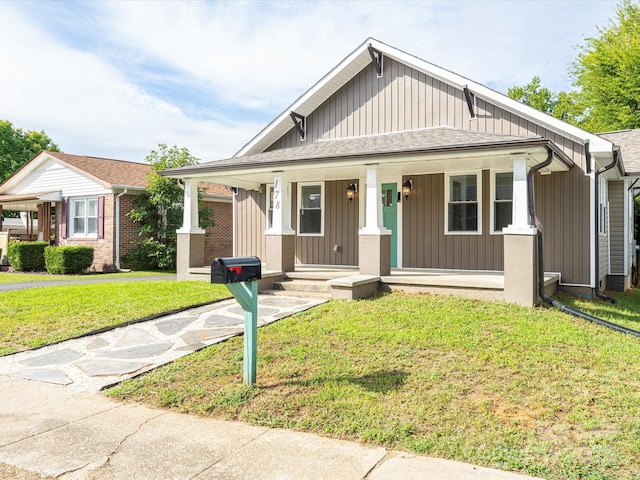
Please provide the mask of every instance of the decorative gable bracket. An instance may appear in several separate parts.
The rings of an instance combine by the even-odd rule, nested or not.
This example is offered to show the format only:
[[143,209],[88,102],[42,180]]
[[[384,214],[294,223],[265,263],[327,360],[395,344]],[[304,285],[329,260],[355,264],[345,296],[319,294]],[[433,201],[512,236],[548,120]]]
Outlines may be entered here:
[[467,104],[470,114],[471,119],[475,119],[476,117],[476,110],[475,112],[476,106],[475,95],[470,91],[467,85],[463,86],[463,90]]
[[306,138],[306,117],[295,112],[291,111],[290,115],[300,135],[300,138],[303,142]]
[[373,63],[376,69],[377,74],[377,78],[383,78],[383,56],[382,52],[373,47],[371,44],[368,44],[368,50],[370,54]]

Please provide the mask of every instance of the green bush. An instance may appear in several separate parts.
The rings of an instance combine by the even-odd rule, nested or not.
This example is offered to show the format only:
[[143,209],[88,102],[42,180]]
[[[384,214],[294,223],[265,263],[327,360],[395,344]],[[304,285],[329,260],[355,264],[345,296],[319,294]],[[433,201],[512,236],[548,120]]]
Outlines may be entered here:
[[47,272],[51,274],[74,274],[81,273],[92,265],[94,252],[93,247],[83,246],[73,246],[55,247],[49,246],[44,251],[44,255]]
[[16,271],[45,271],[44,249],[50,244],[47,242],[9,242],[7,255],[9,264]]

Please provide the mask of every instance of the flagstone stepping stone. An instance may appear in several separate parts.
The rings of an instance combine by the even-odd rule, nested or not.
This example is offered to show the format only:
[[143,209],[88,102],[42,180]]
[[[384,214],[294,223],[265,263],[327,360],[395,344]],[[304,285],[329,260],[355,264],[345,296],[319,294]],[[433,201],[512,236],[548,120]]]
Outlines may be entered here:
[[173,335],[179,332],[185,328],[196,319],[193,317],[182,317],[184,318],[179,318],[160,321],[155,324],[156,328],[165,335]]
[[85,347],[88,349],[96,349],[104,347],[109,345],[108,341],[101,337],[96,337]]
[[79,369],[89,376],[109,376],[130,374],[135,372],[150,365],[150,363],[143,362],[123,361],[99,359],[91,359],[89,360],[81,360],[75,364]]
[[206,327],[228,326],[237,325],[242,325],[244,321],[243,318],[233,317],[217,314],[213,314],[205,318],[204,325]]
[[173,346],[174,342],[166,342],[162,343],[156,343],[148,345],[141,345],[109,351],[101,352],[98,356],[103,358],[134,359],[153,357],[159,355],[165,352]]
[[208,345],[199,341],[198,343],[194,343],[180,347],[176,348],[175,351],[185,351],[193,353],[194,352],[204,348]]
[[[263,317],[275,314],[279,311],[277,308],[263,307],[259,305],[258,308],[258,317]],[[244,315],[244,311],[238,304],[228,309],[228,312],[240,315]]]
[[17,373],[14,375],[23,378],[38,381],[62,385],[68,385],[74,382],[63,371],[46,369],[48,370],[39,369],[37,370],[24,370]]
[[242,333],[243,329],[241,328],[221,328],[217,329],[207,329],[190,331],[181,336],[181,339],[187,344],[191,344],[201,342],[206,342],[213,339],[227,336]]
[[83,354],[75,350],[67,348],[50,352],[45,354],[26,358],[20,361],[21,364],[31,366],[39,366],[54,365],[67,364],[83,356]]
[[131,329],[126,329],[124,334],[118,341],[115,345],[117,347],[122,347],[138,345],[144,345],[157,342],[159,339],[146,331],[138,328],[129,328]]
[[305,299],[290,298],[276,297],[269,297],[265,298],[259,298],[259,305],[262,306],[262,305],[269,306],[284,308],[289,308],[304,305],[308,301]]

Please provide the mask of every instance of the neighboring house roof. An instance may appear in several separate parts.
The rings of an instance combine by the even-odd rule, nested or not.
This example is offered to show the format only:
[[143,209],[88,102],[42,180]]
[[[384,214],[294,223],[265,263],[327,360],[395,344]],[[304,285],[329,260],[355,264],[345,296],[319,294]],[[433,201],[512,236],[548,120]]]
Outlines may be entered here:
[[168,170],[163,173],[169,176],[176,176],[233,169],[249,169],[259,167],[277,167],[321,161],[328,162],[333,160],[342,161],[349,159],[362,159],[371,156],[392,156],[401,160],[403,154],[439,154],[463,151],[481,151],[501,148],[549,146],[554,149],[555,157],[566,167],[570,167],[574,164],[563,152],[547,139],[537,136],[523,136],[483,133],[446,127],[432,128],[327,140],[323,140],[303,146],[273,150],[267,152],[237,157]]
[[640,176],[640,129],[631,129],[625,130],[601,133],[600,136],[612,142],[616,145],[620,147],[624,166],[628,175],[636,176]]
[[275,142],[292,128],[291,111],[306,116],[310,114],[371,62],[371,57],[368,49],[369,45],[388,57],[400,62],[428,75],[460,89],[467,86],[474,95],[490,102],[564,136],[583,144],[589,139],[592,154],[600,153],[611,154],[613,145],[605,139],[546,114],[473,81],[371,38],[369,38],[312,87],[288,107],[239,151],[234,156],[250,155],[262,152]]

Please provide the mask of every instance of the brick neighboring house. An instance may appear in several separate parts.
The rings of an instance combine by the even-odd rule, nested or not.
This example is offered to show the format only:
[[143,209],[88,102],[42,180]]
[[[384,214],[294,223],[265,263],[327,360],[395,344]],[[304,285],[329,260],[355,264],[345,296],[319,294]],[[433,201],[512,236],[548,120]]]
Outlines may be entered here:
[[[112,271],[125,267],[121,260],[132,248],[131,241],[135,239],[137,227],[127,216],[133,205],[136,196],[144,192],[147,184],[147,174],[152,171],[150,165],[125,161],[42,151],[20,169],[0,186],[0,210],[15,210],[28,213],[29,219],[35,211],[39,220],[31,235],[32,239],[50,240],[57,245],[86,245],[94,248],[94,269],[99,272]],[[210,262],[215,256],[230,256],[232,251],[232,214],[231,209],[232,193],[228,188],[214,184],[203,184],[202,188],[205,192],[205,200],[213,207],[215,226],[206,230],[205,257]],[[2,231],[2,220],[0,216],[0,231]]]

